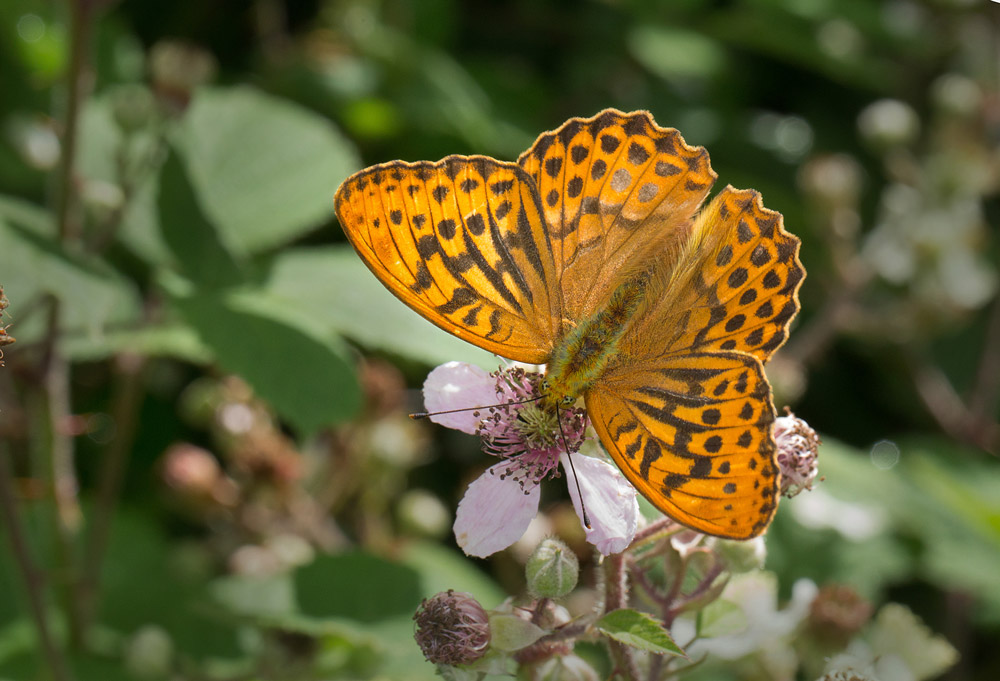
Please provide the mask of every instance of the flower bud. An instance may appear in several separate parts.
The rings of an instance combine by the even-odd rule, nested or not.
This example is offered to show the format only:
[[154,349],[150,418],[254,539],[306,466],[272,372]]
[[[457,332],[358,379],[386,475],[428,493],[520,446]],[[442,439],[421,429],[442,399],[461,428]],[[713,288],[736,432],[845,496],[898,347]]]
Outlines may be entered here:
[[156,625],[146,625],[137,630],[126,643],[124,653],[124,666],[133,677],[140,679],[152,679],[165,677],[170,671],[171,663],[174,652],[173,642],[169,634],[163,629]]
[[427,660],[436,664],[453,665],[468,664],[485,655],[491,636],[489,620],[484,609],[470,594],[448,590],[423,601],[413,617],[417,624],[415,639]]
[[174,113],[181,113],[186,109],[196,88],[211,81],[217,69],[215,58],[208,52],[194,45],[173,41],[161,41],[152,46],[149,58],[149,68],[154,90],[168,110]]
[[145,128],[153,121],[156,111],[156,104],[155,99],[149,89],[142,85],[137,84],[121,85],[113,90],[111,97],[111,106],[114,119],[119,128],[126,134],[136,132]]
[[766,547],[762,536],[746,541],[719,539],[714,542],[714,550],[724,563],[730,573],[737,574],[763,569],[766,558]]
[[830,584],[822,587],[810,606],[807,626],[816,638],[833,649],[843,648],[868,621],[872,613],[872,606],[849,586]]
[[781,476],[781,494],[791,498],[803,491],[811,489],[818,472],[818,448],[821,440],[814,430],[802,419],[795,417],[793,413],[786,408],[787,415],[776,419],[774,425],[774,435],[777,446],[777,460]]
[[526,580],[529,593],[536,598],[557,598],[567,594],[575,588],[579,574],[579,563],[576,556],[565,543],[558,539],[549,538],[542,541],[533,552],[526,565]]
[[916,112],[907,103],[894,99],[881,99],[869,105],[858,115],[858,126],[861,133],[867,141],[879,148],[888,149],[907,145],[915,141],[919,133],[920,121]]

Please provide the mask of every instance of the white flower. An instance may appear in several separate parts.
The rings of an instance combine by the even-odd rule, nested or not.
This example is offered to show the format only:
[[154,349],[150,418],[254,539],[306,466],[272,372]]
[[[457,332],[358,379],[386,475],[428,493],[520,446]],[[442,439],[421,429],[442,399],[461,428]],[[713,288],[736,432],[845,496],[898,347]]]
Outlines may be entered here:
[[[570,471],[569,454],[578,453],[572,460],[577,479],[568,484],[569,493],[589,541],[604,555],[623,551],[632,541],[640,514],[634,489],[613,465],[597,458],[578,454],[587,424],[585,411],[572,408],[553,413],[544,411],[538,404],[540,375],[517,367],[490,373],[469,364],[453,362],[434,368],[423,385],[427,412],[446,412],[430,416],[435,423],[482,436],[485,452],[502,459],[470,484],[457,509],[454,529],[458,545],[470,556],[485,557],[510,546],[522,536],[537,513],[542,479],[560,477],[558,466]],[[591,526],[584,522],[583,505]]]

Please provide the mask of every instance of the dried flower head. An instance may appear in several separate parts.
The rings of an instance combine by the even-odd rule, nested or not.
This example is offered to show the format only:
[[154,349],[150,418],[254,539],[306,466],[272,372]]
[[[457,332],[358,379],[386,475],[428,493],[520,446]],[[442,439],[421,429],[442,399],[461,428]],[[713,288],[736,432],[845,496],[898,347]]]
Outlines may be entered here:
[[417,624],[415,639],[427,660],[436,664],[454,665],[471,663],[484,655],[490,642],[490,630],[488,617],[484,609],[470,594],[448,590],[423,601],[413,617]]
[[811,605],[808,620],[809,628],[817,638],[833,647],[844,647],[851,639],[869,620],[872,614],[872,605],[859,595],[854,589],[846,585],[830,584],[822,587]]
[[805,490],[811,489],[818,472],[818,448],[821,441],[815,431],[803,420],[797,417],[786,407],[786,416],[776,418],[774,426],[774,435],[777,445],[777,460],[781,476],[781,494],[791,498]]

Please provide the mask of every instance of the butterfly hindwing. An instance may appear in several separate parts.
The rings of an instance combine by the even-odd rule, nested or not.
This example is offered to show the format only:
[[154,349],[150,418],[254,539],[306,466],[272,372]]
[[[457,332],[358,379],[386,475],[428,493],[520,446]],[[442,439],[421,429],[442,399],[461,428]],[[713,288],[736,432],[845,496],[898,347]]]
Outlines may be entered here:
[[806,273],[798,257],[800,239],[785,231],[781,214],[764,208],[756,191],[727,187],[698,215],[683,254],[673,268],[659,300],[630,331],[631,346],[640,356],[712,350],[734,350],[750,353],[765,363],[787,337],[789,324],[799,310],[798,291]]
[[339,221],[364,262],[397,297],[438,326],[475,345],[510,359],[541,364],[550,353],[560,312],[551,249],[530,179],[515,165],[483,157],[452,156],[436,163],[388,163],[365,169],[343,182],[334,199]]
[[715,179],[705,149],[686,145],[678,130],[658,127],[647,112],[624,113],[609,109],[590,119],[572,119],[554,131],[542,134],[530,149],[520,156],[518,163],[535,180],[545,219],[549,226],[554,258],[565,303],[564,315],[575,322],[593,314],[607,301],[623,270],[653,255],[678,252],[690,229],[690,217],[700,205]]
[[596,431],[613,459],[632,484],[661,511],[693,529],[717,536],[744,539],[759,535],[767,526],[776,508],[778,477],[771,428],[775,418],[770,391],[760,361],[750,355],[732,352],[706,352],[649,360],[594,386],[585,396],[588,412]]

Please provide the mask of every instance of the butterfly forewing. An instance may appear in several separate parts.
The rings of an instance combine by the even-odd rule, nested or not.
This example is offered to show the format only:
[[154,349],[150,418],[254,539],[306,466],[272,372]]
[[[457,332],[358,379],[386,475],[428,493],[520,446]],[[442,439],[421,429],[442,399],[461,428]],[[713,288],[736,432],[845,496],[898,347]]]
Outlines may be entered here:
[[776,508],[778,476],[775,463],[775,445],[771,432],[774,416],[769,387],[758,359],[741,353],[717,352],[688,354],[643,362],[639,367],[595,386],[586,396],[587,410],[597,433],[620,469],[639,491],[660,510],[680,522],[699,531],[718,536],[743,539],[759,535],[766,528]]
[[553,252],[564,300],[566,318],[577,321],[595,313],[611,294],[624,269],[640,266],[646,259],[678,252],[690,229],[690,217],[700,205],[716,177],[704,148],[687,146],[678,131],[658,127],[646,111],[627,114],[609,109],[590,119],[572,119],[558,129],[540,136],[533,146],[520,157],[519,164],[532,176],[537,186],[544,216],[549,226]]
[[542,364],[550,354],[560,309],[551,251],[531,181],[518,166],[486,158],[451,156],[437,163],[390,163],[372,167],[347,179],[336,194],[335,205],[341,225],[365,263],[395,295],[440,327],[480,347],[515,360]]

